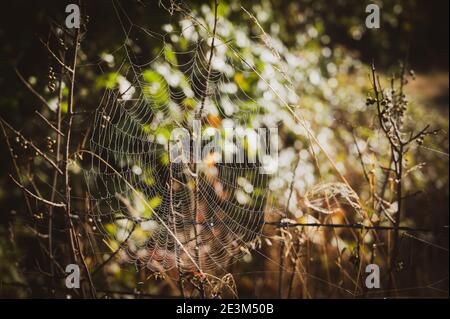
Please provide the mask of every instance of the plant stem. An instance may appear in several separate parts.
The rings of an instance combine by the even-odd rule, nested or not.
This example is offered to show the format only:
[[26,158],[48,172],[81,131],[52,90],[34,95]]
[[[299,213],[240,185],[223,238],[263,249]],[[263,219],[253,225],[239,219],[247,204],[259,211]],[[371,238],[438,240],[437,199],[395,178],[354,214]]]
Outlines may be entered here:
[[75,82],[77,61],[80,38],[80,31],[78,27],[75,32],[73,53],[73,57],[70,76],[67,123],[66,142],[65,149],[64,166],[65,186],[66,208],[66,214],[70,229],[71,239],[70,243],[74,261],[78,262],[78,255],[87,275],[92,297],[96,298],[95,288],[88,268],[83,255],[82,248],[78,239],[76,228],[72,220],[71,213],[71,190],[69,169],[70,153],[70,145],[73,121],[74,105],[74,98]]

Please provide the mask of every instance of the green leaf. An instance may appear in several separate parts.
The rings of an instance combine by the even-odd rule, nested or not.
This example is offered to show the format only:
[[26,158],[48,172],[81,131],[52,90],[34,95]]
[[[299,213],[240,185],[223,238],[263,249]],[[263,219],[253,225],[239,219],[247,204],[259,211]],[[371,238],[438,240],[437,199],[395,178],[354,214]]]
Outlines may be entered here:
[[172,64],[175,65],[177,65],[177,60],[175,52],[172,49],[170,45],[166,45],[164,48],[164,52],[166,60]]
[[152,198],[148,203],[151,208],[155,209],[161,204],[162,200],[160,196],[156,196]]
[[143,88],[143,92],[144,96],[151,98],[155,105],[154,106],[158,108],[168,104],[170,99],[170,95],[167,88],[167,84],[165,80],[161,75],[154,71],[150,70],[146,70],[143,74],[143,79],[149,84]]
[[118,73],[112,72],[101,75],[97,78],[96,83],[96,87],[98,88],[102,88],[111,89],[115,87],[116,87],[118,78],[119,77]]

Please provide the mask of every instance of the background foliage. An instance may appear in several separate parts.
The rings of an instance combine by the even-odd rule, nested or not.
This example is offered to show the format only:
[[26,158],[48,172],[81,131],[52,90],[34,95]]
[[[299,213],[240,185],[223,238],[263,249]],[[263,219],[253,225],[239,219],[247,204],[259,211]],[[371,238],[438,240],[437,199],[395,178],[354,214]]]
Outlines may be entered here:
[[[390,75],[399,73],[400,64],[406,57],[409,83],[404,89],[409,101],[405,126],[417,132],[428,123],[434,129],[443,129],[438,135],[427,137],[422,145],[414,146],[407,157],[410,173],[404,180],[404,194],[420,193],[405,199],[402,224],[411,227],[433,229],[432,233],[416,234],[420,239],[402,236],[400,262],[396,271],[396,296],[448,296],[448,230],[441,229],[448,221],[448,1],[382,1],[382,27],[378,30],[365,30],[365,2],[348,0],[332,1],[294,1],[272,0],[239,2],[234,0],[220,2],[218,33],[233,39],[242,55],[251,58],[264,76],[271,76],[270,69],[283,70],[270,78],[279,95],[297,106],[361,200],[370,220],[383,225],[389,224],[377,208],[373,194],[382,189],[386,175],[382,167],[389,166],[389,147],[380,135],[374,107],[366,104],[367,93],[371,92],[370,63],[374,60],[387,87]],[[283,231],[267,227],[267,234],[274,237],[257,244],[261,254],[253,253],[229,268],[241,297],[349,297],[348,290],[359,296],[380,297],[392,293],[386,290],[386,279],[380,292],[370,292],[362,288],[361,265],[374,260],[385,269],[389,262],[373,247],[374,237],[358,231],[297,228]],[[16,1],[5,4],[1,19],[0,115],[23,134],[45,145],[46,138],[53,133],[35,115],[36,110],[48,117],[54,116],[54,111],[41,104],[20,81],[14,71],[14,66],[50,104],[56,95],[48,90],[48,69],[56,66],[40,41],[48,36],[52,21],[64,21],[65,2],[48,0],[43,2]],[[311,145],[277,97],[264,94],[266,90],[259,79],[233,74],[229,77],[253,99],[264,99],[264,112],[271,120],[281,123],[280,171],[268,185],[273,192],[272,205],[274,211],[284,212],[286,204],[289,219],[298,222],[367,223],[346,207],[341,207],[331,214],[320,214],[303,205],[301,196],[323,182],[337,183],[339,179],[325,156],[316,149],[317,159],[307,150]],[[0,204],[0,295],[4,297],[63,297],[72,292],[48,287],[48,257],[42,251],[36,234],[47,222],[46,206],[35,204],[32,216],[27,215],[22,193],[8,177],[14,169],[6,144],[1,142]],[[117,66],[122,57],[116,49],[123,43],[123,32],[110,1],[88,2],[82,9],[90,18],[79,56],[76,97],[77,110],[89,112],[97,107],[105,89],[118,87]],[[132,297],[136,294],[166,296],[179,294],[170,280],[145,270],[138,271],[125,254],[119,254],[94,279],[97,289],[110,296]],[[183,26],[182,18],[162,10],[156,1],[121,1],[122,6],[135,23],[160,33],[169,26],[179,28]],[[48,167],[43,160],[14,145],[21,167],[33,166],[31,179],[49,195],[50,177]],[[138,55],[146,62],[160,49],[161,43],[152,37],[144,37],[135,42]],[[99,238],[98,251],[87,254],[87,265],[92,270],[112,252]],[[75,118],[73,147],[83,143],[84,134],[90,125],[89,116]],[[204,1],[188,1],[194,13],[201,19],[211,22],[212,6]],[[75,165],[71,169],[74,195],[82,197],[84,191],[81,170]],[[273,60],[272,50],[264,41],[264,35],[251,16],[241,9],[241,5],[251,12],[270,37],[271,45],[281,56]],[[289,271],[282,278],[284,289],[280,294],[279,264],[293,268],[301,274],[292,279]],[[395,192],[388,178],[386,198],[395,214]],[[62,245],[56,254],[63,262],[68,252],[63,246],[66,239],[61,233],[57,239]],[[149,66],[146,75],[149,82],[165,80]],[[80,222],[85,233],[97,234],[87,217]],[[388,232],[380,232],[381,242],[388,246],[391,239]],[[290,96],[287,86],[296,92],[300,100]],[[241,105],[235,116],[251,105]],[[83,204],[76,203],[82,217]],[[83,243],[92,237],[88,234],[82,238]],[[62,92],[65,99],[69,93],[67,88]],[[61,103],[62,113],[68,105]]]

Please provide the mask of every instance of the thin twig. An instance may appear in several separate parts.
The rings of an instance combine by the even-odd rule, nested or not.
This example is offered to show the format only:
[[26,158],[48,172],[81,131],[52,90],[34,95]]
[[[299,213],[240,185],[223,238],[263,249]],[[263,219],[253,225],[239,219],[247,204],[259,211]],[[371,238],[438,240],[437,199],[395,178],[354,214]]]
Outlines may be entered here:
[[18,187],[23,190],[29,195],[37,200],[42,202],[48,205],[56,207],[66,207],[66,204],[62,203],[56,203],[45,199],[41,197],[36,195],[30,191],[24,186],[15,179],[14,178],[12,175],[9,175],[9,176]]
[[18,68],[14,68],[15,73],[16,73],[19,78],[23,83],[29,90],[32,93],[45,105],[50,109],[51,109],[50,105],[49,104],[44,97],[35,90],[31,85],[22,75],[17,69]]
[[207,95],[209,84],[209,82],[212,70],[212,61],[214,54],[217,27],[218,17],[218,8],[219,4],[218,0],[215,0],[214,17],[214,24],[212,34],[212,39],[211,46],[208,63],[208,70],[207,75],[204,92],[203,92],[201,101],[200,108],[196,116],[197,119],[201,119]]
[[[59,88],[57,110],[56,123],[57,121],[56,128],[57,132],[61,132],[62,122],[62,116],[61,105],[63,97],[63,72],[65,68],[61,67],[61,73],[59,77]],[[53,207],[50,206],[48,216],[48,232],[49,236],[48,245],[48,254],[51,261],[54,259],[53,252],[53,215],[54,211]],[[56,139],[56,163],[60,164],[61,155],[61,151],[62,137],[65,137],[65,135],[57,134]],[[53,177],[51,196],[51,200],[54,201],[57,191],[56,191],[58,183],[58,172],[54,170]],[[50,267],[51,274],[54,275],[54,266],[52,261]],[[51,289],[53,294],[54,286],[54,280],[52,275]],[[65,60],[65,56],[63,56],[63,60]]]
[[56,127],[46,118],[38,111],[36,110],[35,112],[48,126],[58,134],[62,136],[63,137],[65,137],[64,133],[62,132]]
[[58,57],[49,46],[49,44],[44,42],[42,39],[39,39],[42,44],[46,47],[47,50],[53,57],[58,63],[61,66],[71,73],[72,73],[72,76],[75,72],[75,71],[73,67],[72,68],[68,66],[59,58]]
[[122,250],[123,245],[125,245],[131,237],[136,227],[136,225],[134,222],[131,230],[125,239],[119,244],[119,248],[117,249],[105,260],[95,269],[92,272],[92,276],[94,276],[116,256],[118,252]]
[[363,172],[365,178],[370,184],[370,180],[363,160],[363,156],[358,144],[354,130],[352,128],[352,134],[354,142],[359,158]]
[[[175,235],[177,236],[177,232],[176,217],[175,211],[173,203],[173,183],[174,179],[173,175],[172,158],[169,161],[169,186],[168,184],[169,192],[169,203],[172,220],[172,223],[174,230]],[[178,287],[183,298],[185,297],[184,290],[184,276],[180,264],[180,256],[178,247],[175,243],[176,265],[178,273]],[[168,143],[168,151],[169,157],[171,153],[170,143]]]
[[[77,251],[79,255],[83,266],[87,275],[92,297],[96,297],[95,289],[90,272],[87,266],[78,237],[75,226],[70,216],[71,208],[71,190],[69,169],[70,153],[70,147],[72,128],[73,121],[74,99],[75,82],[78,53],[78,49],[80,44],[80,30],[78,27],[75,32],[74,46],[73,50],[72,67],[68,69],[71,73],[69,89],[68,108],[68,122],[66,136],[66,138],[64,168],[65,184],[66,208],[66,212],[70,228],[71,238],[71,247],[75,260],[77,260]],[[63,63],[59,63],[63,66],[68,67]]]
[[[2,121],[0,121],[0,126],[5,139],[13,165],[18,179],[21,181],[21,176],[18,164],[15,157],[13,153],[13,150],[8,136]],[[28,196],[24,190],[22,190],[27,208],[28,212],[31,216],[33,214]]]
[[[284,255],[285,243],[283,239],[280,244],[280,256],[279,273],[278,292],[278,296],[280,300],[282,297],[283,280],[284,260]],[[289,207],[293,193],[294,187],[294,183],[296,179],[296,172],[300,163],[300,154],[298,154],[294,169],[291,183],[290,183],[288,199],[287,200],[284,213],[284,218],[287,218]]]
[[[208,63],[208,71],[206,79],[205,88],[202,94],[200,107],[198,111],[195,115],[196,120],[201,120],[204,107],[206,99],[208,92],[208,88],[210,77],[212,70],[212,59],[213,59],[217,25],[218,15],[218,7],[219,5],[218,0],[215,0],[214,19],[213,33],[211,46],[209,58]],[[200,194],[199,185],[199,172],[197,162],[196,164],[197,159],[195,157],[193,172],[195,173],[194,178],[195,183],[194,206],[194,211],[193,213],[194,221],[198,221],[199,192]],[[195,255],[197,263],[200,268],[199,270],[202,274],[200,255],[199,242],[198,240],[199,236],[196,224],[194,227],[194,235],[196,239]],[[206,297],[203,281],[201,278],[199,288],[202,298]],[[196,134],[192,134],[194,139],[198,138]],[[195,156],[197,156],[196,151],[197,150],[193,150],[193,154],[195,151]]]
[[59,168],[55,162],[51,159],[42,151],[32,142],[24,137],[20,132],[16,130],[7,122],[1,117],[0,116],[0,121],[10,130],[18,137],[21,139],[28,145],[32,148],[41,156],[52,166],[59,172],[57,173],[63,174],[63,172]]
[[[265,225],[285,228],[294,227],[309,227],[340,228],[358,229],[367,230],[375,230],[392,231],[398,228],[398,229],[403,231],[418,232],[432,232],[436,230],[424,228],[415,228],[404,226],[397,226],[399,227],[391,226],[368,226],[360,224],[344,224],[322,223],[290,223],[270,222],[266,222]],[[441,231],[448,230],[448,226],[443,226]]]

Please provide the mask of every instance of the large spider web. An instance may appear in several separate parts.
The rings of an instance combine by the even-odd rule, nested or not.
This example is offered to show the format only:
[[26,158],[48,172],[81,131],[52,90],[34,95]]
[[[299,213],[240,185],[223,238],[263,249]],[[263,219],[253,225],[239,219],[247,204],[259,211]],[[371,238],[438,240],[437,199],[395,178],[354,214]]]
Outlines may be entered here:
[[[221,271],[247,251],[247,247],[261,234],[268,195],[268,175],[260,173],[261,163],[220,163],[217,153],[210,153],[198,164],[174,163],[170,156],[169,148],[170,130],[182,126],[193,133],[192,121],[199,117],[204,127],[219,127],[225,122],[240,126],[242,132],[247,132],[246,122],[263,115],[264,111],[257,101],[233,80],[232,73],[244,78],[254,77],[254,69],[229,55],[223,42],[216,38],[212,57],[211,52],[212,37],[201,38],[201,28],[194,21],[190,24],[181,23],[180,30],[158,34],[131,23],[129,27],[121,20],[126,35],[124,45],[115,53],[123,58],[115,74],[118,84],[107,89],[94,117],[88,152],[90,164],[84,171],[91,198],[91,215],[107,241],[116,243],[137,261],[153,269],[166,270],[176,267],[183,271]],[[149,61],[142,60],[143,54],[135,48],[135,41],[149,38],[160,43],[160,51]]]

